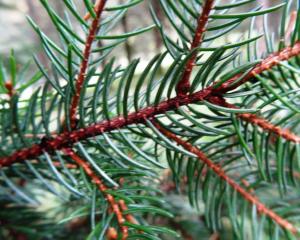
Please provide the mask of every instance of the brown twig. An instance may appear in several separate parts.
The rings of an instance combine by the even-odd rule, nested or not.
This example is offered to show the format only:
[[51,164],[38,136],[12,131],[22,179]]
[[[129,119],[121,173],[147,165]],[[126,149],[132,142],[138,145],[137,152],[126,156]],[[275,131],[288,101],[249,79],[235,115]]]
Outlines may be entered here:
[[279,127],[274,125],[268,121],[255,115],[255,114],[244,113],[242,114],[238,114],[238,117],[247,122],[251,123],[260,127],[264,130],[269,131],[267,132],[273,133],[289,141],[296,143],[300,143],[300,137],[291,132],[289,129],[283,129]]
[[106,238],[107,236],[107,240],[117,240],[118,238],[118,234],[115,228],[113,227],[109,227],[107,231]]
[[69,148],[67,148],[63,149],[63,151],[66,155],[70,156],[86,173],[98,187],[99,189],[103,194],[106,198],[111,207],[112,210],[115,214],[119,225],[122,232],[122,240],[126,240],[128,236],[128,227],[123,225],[125,221],[122,211],[119,206],[114,197],[110,194],[106,192],[108,189],[101,179],[96,175],[92,169],[89,164],[79,157],[73,150]]
[[239,83],[233,84],[242,74],[239,74],[216,88],[211,86],[189,95],[179,96],[166,100],[155,106],[148,107],[135,112],[131,113],[126,117],[118,117],[95,124],[88,127],[59,134],[54,138],[50,140],[45,144],[36,144],[28,148],[21,149],[16,151],[9,156],[0,158],[0,167],[8,166],[14,163],[29,159],[35,158],[43,153],[44,149],[49,152],[61,149],[76,142],[95,136],[100,135],[104,132],[109,132],[133,124],[144,123],[145,119],[149,119],[159,114],[162,114],[168,111],[177,109],[181,106],[199,102],[200,101],[206,100],[217,94],[221,94],[235,88],[248,81],[253,77],[274,66],[283,61],[300,54],[300,42],[296,42],[294,46],[282,49],[280,52],[272,54],[259,64],[241,81]]
[[[129,214],[125,214],[125,219],[129,222],[133,224],[138,224],[137,220],[132,216],[134,215]],[[121,209],[123,212],[128,210],[128,208],[124,200],[119,200],[119,205]]]
[[[99,6],[101,2],[101,0],[97,0],[94,7],[95,13],[96,11],[96,10]],[[87,21],[91,18],[91,17],[90,13],[86,13],[84,17],[84,20]]]
[[[78,168],[76,164],[66,163],[65,162],[65,167],[69,169],[76,169]],[[55,167],[62,167],[62,164],[60,162],[54,161],[53,164]],[[37,160],[33,160],[33,161],[30,162],[34,164],[38,164],[41,162]]]
[[275,221],[279,225],[285,229],[295,234],[298,232],[297,228],[291,223],[281,217],[262,203],[259,199],[248,192],[238,184],[230,177],[229,177],[221,167],[212,161],[201,151],[188,142],[181,139],[173,133],[167,130],[155,122],[153,122],[157,129],[167,137],[171,139],[191,153],[195,154],[198,158],[200,160],[219,177],[223,180],[228,184],[248,201],[256,206],[258,212],[266,215]]
[[107,0],[100,0],[96,6],[95,5],[95,9],[96,17],[94,18],[90,28],[89,33],[86,40],[85,47],[83,54],[83,59],[80,66],[80,70],[77,78],[76,85],[75,95],[73,96],[70,109],[70,115],[71,125],[72,129],[74,129],[76,125],[76,113],[80,97],[81,89],[86,77],[86,73],[88,68],[88,64],[90,57],[92,44],[95,38],[96,33],[98,29],[98,27],[100,20],[105,4]]
[[238,74],[218,87],[214,89],[214,93],[216,94],[220,94],[225,93],[234,89],[235,89],[256,76],[267,70],[268,70],[277,65],[281,62],[289,59],[300,54],[300,42],[296,42],[294,46],[289,46],[285,48],[278,52],[272,54],[266,58],[260,63],[258,64],[245,76],[240,81],[236,82],[245,73],[242,73]]
[[[214,0],[206,0],[203,7],[202,12],[198,19],[197,23],[197,27],[195,33],[190,49],[191,53],[193,51],[201,45],[203,37],[204,32],[206,31],[206,27],[208,20],[210,11],[212,10],[214,2]],[[194,66],[196,61],[197,53],[194,53],[188,61],[186,65],[181,79],[178,83],[176,87],[176,93],[180,95],[184,95],[188,93],[190,89],[190,77]]]
[[[300,143],[300,137],[293,133],[288,129],[283,129],[277,126],[276,126],[267,120],[258,116],[254,114],[246,113],[240,113],[236,115],[244,121],[251,123],[251,124],[259,126],[259,127],[268,132],[272,133],[289,141],[296,143]],[[238,109],[238,107],[225,101],[225,99],[221,97],[213,97],[208,99],[210,102],[215,104],[229,108]]]

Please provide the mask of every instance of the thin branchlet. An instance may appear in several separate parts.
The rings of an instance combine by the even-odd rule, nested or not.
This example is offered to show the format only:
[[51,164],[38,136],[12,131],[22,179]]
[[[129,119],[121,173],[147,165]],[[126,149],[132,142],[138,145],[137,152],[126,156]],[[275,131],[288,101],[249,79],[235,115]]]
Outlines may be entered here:
[[[88,11],[88,14],[87,12],[83,18],[85,21],[89,20],[91,17],[91,15]],[[102,0],[97,0],[94,6],[94,10],[96,11],[97,7],[100,5]]]
[[[118,203],[115,199],[111,194],[107,193],[108,188],[103,182],[100,177],[97,176],[92,169],[89,164],[85,161],[79,156],[71,149],[70,148],[66,148],[62,150],[65,154],[69,156],[84,170],[86,174],[90,177],[94,184],[96,184],[98,188],[106,198],[112,210],[115,214],[120,228],[122,233],[122,240],[126,240],[128,236],[128,227],[124,226],[125,218],[122,212],[122,210]],[[122,202],[122,207],[126,206],[125,202]]]
[[[129,222],[133,224],[138,224],[137,220],[135,219],[133,215],[129,214],[125,214],[125,219]],[[119,205],[122,211],[124,212],[128,210],[128,208],[124,200],[120,199],[122,200],[119,200]]]
[[271,123],[267,120],[256,115],[254,114],[244,113],[242,114],[238,114],[237,116],[241,119],[254,125],[256,125],[260,127],[264,130],[268,132],[272,133],[289,141],[296,143],[300,143],[300,137],[295,134],[288,129],[283,129]]
[[89,60],[90,58],[92,45],[99,27],[100,18],[107,0],[102,0],[95,6],[95,10],[96,16],[93,20],[87,37],[83,54],[83,59],[80,66],[80,70],[76,81],[76,88],[75,93],[72,99],[70,110],[70,115],[71,125],[72,129],[74,129],[76,125],[76,114],[80,97],[81,90],[83,85],[86,78],[86,73],[88,68]]
[[[273,124],[267,120],[254,114],[246,113],[238,113],[236,116],[242,120],[248,122],[261,128],[265,131],[272,133],[289,141],[296,143],[300,143],[300,137],[295,134],[288,129],[284,129],[280,127]],[[238,109],[238,107],[234,105],[227,102],[224,98],[220,97],[216,96],[218,97],[212,97],[208,99],[211,103],[228,108],[237,109]]]
[[266,215],[269,217],[279,225],[285,229],[295,234],[298,232],[297,228],[291,223],[280,216],[263,204],[259,199],[248,192],[231,178],[225,172],[220,166],[216,164],[212,161],[199,149],[188,142],[178,137],[178,136],[164,128],[153,120],[155,127],[163,134],[170,139],[174,141],[188,151],[196,155],[198,158],[200,160],[219,177],[228,184],[236,191],[245,199],[251,203],[256,206],[258,212]]
[[210,99],[215,96],[219,96],[226,92],[234,89],[261,73],[282,62],[300,54],[300,42],[296,42],[293,47],[287,47],[278,52],[271,55],[264,60],[255,67],[253,69],[245,78],[237,83],[234,82],[241,77],[240,73],[218,87],[214,87],[217,82],[213,85],[194,93],[187,95],[179,96],[166,100],[155,106],[146,107],[136,112],[128,114],[127,117],[116,117],[110,120],[106,120],[89,126],[84,128],[72,130],[73,131],[58,134],[47,142],[46,146],[42,146],[41,144],[36,144],[28,148],[21,149],[16,151],[9,156],[0,158],[0,167],[8,166],[17,162],[23,161],[27,159],[32,159],[37,157],[45,151],[49,152],[62,149],[66,146],[69,146],[79,141],[118,129],[134,124],[144,123],[146,119],[149,119],[168,111],[175,110],[182,106]]
[[268,70],[282,62],[287,60],[300,54],[300,42],[296,42],[293,46],[289,46],[285,48],[278,52],[274,53],[270,55],[258,64],[245,76],[240,80],[239,80],[244,73],[237,74],[237,75],[222,84],[218,87],[214,89],[214,93],[221,94],[228,92],[237,88],[246,82],[265,71]]
[[[197,24],[197,28],[196,28],[193,40],[191,44],[190,51],[193,51],[201,45],[203,38],[203,36],[206,30],[206,26],[209,18],[209,15],[213,7],[214,1],[215,0],[206,0],[202,9],[202,12],[198,19]],[[176,91],[178,95],[183,95],[187,94],[190,90],[190,79],[193,68],[195,64],[197,53],[195,52],[188,61],[186,65],[181,79],[178,83],[176,87]]]

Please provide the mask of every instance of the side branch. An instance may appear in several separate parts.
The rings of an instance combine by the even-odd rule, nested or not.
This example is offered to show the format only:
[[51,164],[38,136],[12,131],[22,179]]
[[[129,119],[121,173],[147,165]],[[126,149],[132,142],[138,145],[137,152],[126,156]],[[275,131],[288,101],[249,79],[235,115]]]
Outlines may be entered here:
[[[82,18],[86,21],[87,21],[91,18],[91,14],[90,13],[86,13],[84,17]],[[101,2],[101,0],[97,0],[94,6],[94,10],[97,9],[98,5],[99,6]]]
[[279,225],[285,229],[295,234],[298,232],[297,228],[292,224],[278,215],[273,211],[263,204],[259,199],[248,192],[227,175],[223,169],[212,161],[201,151],[195,147],[191,144],[181,139],[171,132],[170,132],[158,124],[154,122],[154,124],[158,130],[170,139],[171,139],[184,148],[190,152],[195,154],[204,164],[223,180],[228,184],[248,201],[257,207],[257,211],[262,214],[266,215],[272,219]]
[[[213,8],[214,0],[206,0],[203,7],[202,12],[198,19],[197,23],[197,27],[195,33],[190,49],[192,52],[195,48],[200,47],[200,46],[202,42],[204,32],[206,31],[205,27],[206,27],[211,9]],[[187,63],[184,70],[181,80],[178,83],[176,87],[176,91],[178,95],[185,95],[190,89],[190,77],[196,60],[197,54],[198,53],[194,53]]]
[[82,86],[85,80],[86,74],[88,68],[88,64],[90,57],[92,44],[95,38],[96,33],[98,29],[99,22],[106,2],[108,0],[102,0],[95,6],[95,10],[96,16],[93,21],[90,28],[88,36],[86,40],[85,48],[83,54],[83,59],[80,66],[80,69],[76,83],[76,91],[71,103],[70,112],[70,116],[71,124],[72,128],[75,128],[76,120],[76,113],[80,97],[80,93],[82,88]]
[[[115,214],[120,228],[122,232],[122,240],[126,240],[128,236],[128,227],[123,225],[125,221],[125,219],[119,205],[111,194],[105,193],[108,189],[106,186],[99,177],[95,174],[91,168],[88,163],[87,163],[78,156],[73,150],[69,148],[66,148],[63,150],[65,154],[69,156],[79,165],[98,187],[99,189],[104,195],[109,203],[112,210]],[[123,208],[125,203],[124,202],[122,206]]]
[[238,114],[238,117],[247,122],[251,123],[260,127],[264,130],[277,135],[289,141],[296,143],[300,143],[300,137],[291,132],[289,129],[283,129],[279,127],[274,125],[268,121],[255,115],[256,114],[243,113],[245,114]]
[[[268,132],[272,133],[289,141],[296,143],[300,143],[300,137],[295,134],[288,129],[283,129],[273,124],[267,120],[258,116],[254,114],[246,113],[241,113],[236,115],[244,121],[251,123],[251,124],[259,126],[259,127]],[[238,109],[238,107],[225,101],[226,100],[220,97],[219,98],[215,97],[216,98],[212,98],[208,99],[210,102],[215,104],[229,108]]]
[[265,71],[270,69],[275,66],[279,64],[280,62],[285,61],[300,54],[300,42],[298,41],[291,48],[290,46],[285,48],[278,52],[272,54],[266,58],[260,63],[255,66],[252,71],[250,71],[247,75],[243,77],[243,79],[237,82],[236,82],[244,73],[237,74],[237,75],[227,81],[217,88],[214,89],[214,93],[218,94],[222,94],[235,89],[246,82]]
[[149,119],[157,115],[162,114],[168,111],[178,109],[179,107],[205,100],[207,100],[214,96],[220,96],[224,92],[231,90],[249,80],[257,74],[259,74],[273,66],[279,63],[279,59],[283,61],[300,54],[300,42],[298,42],[292,47],[288,47],[279,52],[280,53],[273,54],[264,60],[263,63],[258,64],[247,78],[246,80],[241,81],[233,86],[231,86],[241,75],[236,76],[224,83],[219,88],[214,88],[214,86],[210,86],[204,89],[189,95],[177,96],[171,99],[166,100],[155,106],[145,108],[129,114],[127,118],[123,117],[118,117],[114,118],[109,121],[103,121],[81,129],[70,131],[72,132],[65,132],[57,135],[52,139],[48,140],[43,143],[34,145],[28,148],[21,149],[16,151],[9,156],[0,158],[0,167],[8,166],[14,163],[23,161],[27,159],[33,159],[42,154],[44,150],[49,152],[62,149],[62,148],[67,147],[79,141],[102,134],[104,132],[108,132],[125,127],[132,124],[144,123],[145,119]]
[[75,130],[69,132],[65,132],[58,134],[55,138],[51,139],[43,139],[40,144],[36,144],[30,147],[19,150],[15,152],[11,155],[7,157],[0,158],[0,168],[6,166],[29,159],[33,159],[37,157],[43,153],[43,151],[51,152],[65,148],[70,146],[75,143],[95,136],[100,135],[105,132],[110,132],[114,130],[122,128],[132,124],[144,123],[146,119],[153,117],[159,114],[162,114],[168,111],[177,109],[182,106],[201,101],[207,96],[211,93],[211,89],[206,89],[196,93],[182,97],[177,96],[177,97],[164,101],[156,106],[145,108],[137,112],[132,113],[127,116],[127,118],[123,117],[117,117],[110,120],[106,120],[96,124],[81,129]]

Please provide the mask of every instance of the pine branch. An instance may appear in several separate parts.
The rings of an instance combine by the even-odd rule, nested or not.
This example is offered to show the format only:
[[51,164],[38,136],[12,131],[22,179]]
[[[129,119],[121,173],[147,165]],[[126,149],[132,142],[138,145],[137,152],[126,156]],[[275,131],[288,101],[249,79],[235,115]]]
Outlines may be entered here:
[[95,38],[101,16],[102,13],[107,0],[100,0],[95,6],[95,12],[96,16],[93,20],[90,28],[88,36],[86,40],[85,47],[83,54],[83,59],[80,66],[80,69],[76,83],[76,87],[75,94],[73,97],[70,109],[70,113],[71,127],[75,129],[76,123],[76,113],[80,97],[81,89],[86,77],[86,73],[88,68],[88,63],[90,58],[91,52],[92,44]]
[[99,189],[106,198],[111,207],[112,210],[115,214],[117,218],[118,223],[122,233],[122,240],[126,240],[128,236],[128,227],[123,225],[125,221],[121,208],[125,208],[126,206],[124,202],[123,201],[120,208],[119,204],[116,201],[114,197],[106,192],[108,189],[101,179],[97,176],[89,165],[88,163],[87,163],[78,156],[73,150],[69,148],[65,148],[63,151],[66,155],[70,156],[86,173],[98,187]]
[[[201,45],[203,37],[204,32],[206,31],[206,27],[208,20],[210,11],[212,10],[214,2],[214,0],[206,0],[203,7],[202,12],[198,19],[197,23],[197,27],[195,33],[190,49],[191,53],[193,51]],[[181,79],[178,83],[176,87],[176,91],[178,95],[184,95],[188,93],[190,89],[190,78],[196,59],[197,55],[196,51],[189,60],[186,65]]]
[[[269,121],[254,114],[246,113],[237,114],[237,116],[241,119],[254,125],[256,125],[260,127],[264,130],[268,132],[272,133],[289,141],[296,143],[300,143],[300,137],[293,133],[288,129],[283,129],[269,122]],[[229,108],[238,109],[238,107],[225,101],[225,99],[220,97],[216,97],[214,98],[210,98],[209,101],[214,104]]]
[[248,192],[237,183],[233,179],[229,177],[221,167],[212,161],[201,151],[196,147],[189,143],[183,140],[178,137],[173,133],[167,130],[157,123],[158,122],[153,121],[156,128],[163,134],[170,139],[174,141],[185,149],[191,153],[195,154],[201,161],[219,177],[228,184],[242,196],[246,200],[256,206],[258,212],[266,215],[275,221],[279,225],[285,229],[293,233],[293,234],[297,234],[298,232],[297,228],[291,223],[281,217],[262,203],[259,199]]
[[277,65],[281,62],[289,59],[300,54],[300,42],[296,42],[293,47],[287,47],[278,52],[279,53],[272,54],[260,63],[243,79],[237,83],[234,82],[241,77],[241,73],[228,80],[228,81],[217,86],[218,81],[213,85],[191,94],[182,96],[177,96],[173,98],[166,100],[155,106],[148,107],[135,112],[131,113],[126,117],[117,117],[110,120],[106,120],[99,123],[94,124],[87,127],[58,134],[52,139],[45,139],[40,144],[36,144],[28,148],[21,149],[16,151],[9,156],[0,158],[0,167],[8,166],[14,163],[23,161],[27,159],[32,159],[37,157],[43,153],[43,151],[52,152],[71,145],[79,141],[81,141],[94,136],[100,135],[105,132],[110,132],[114,130],[122,128],[132,124],[144,123],[145,120],[172,110],[176,110],[180,107],[205,100],[211,99],[216,96],[218,97],[223,93],[227,92],[236,88],[248,81],[257,75]]

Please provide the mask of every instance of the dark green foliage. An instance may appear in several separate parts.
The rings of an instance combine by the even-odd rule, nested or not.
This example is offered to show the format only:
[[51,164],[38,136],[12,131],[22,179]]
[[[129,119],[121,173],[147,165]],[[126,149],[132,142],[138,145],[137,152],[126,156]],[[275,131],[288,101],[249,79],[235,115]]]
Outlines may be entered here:
[[[118,200],[123,199],[129,208],[124,214],[132,214],[138,223],[126,222],[131,239],[181,239],[187,232],[196,239],[207,239],[216,231],[222,239],[298,239],[294,235],[283,229],[266,216],[258,214],[256,207],[251,205],[233,189],[207,168],[191,153],[179,146],[156,129],[149,118],[144,123],[134,124],[73,144],[72,149],[89,164],[110,189],[106,191]],[[279,63],[240,87],[224,94],[224,98],[240,108],[234,109],[214,104],[208,101],[200,101],[156,116],[156,120],[167,129],[198,147],[214,162],[220,164],[230,177],[260,198],[263,203],[299,228],[300,206],[300,145],[277,136],[237,117],[236,113],[254,113],[283,129],[287,128],[300,136],[299,114],[300,58],[296,57]],[[78,128],[83,128],[99,122],[155,106],[164,100],[176,97],[175,87],[180,78],[186,63],[193,53],[189,47],[195,32],[198,16],[204,1],[196,0],[159,0],[168,24],[163,25],[150,3],[150,11],[155,25],[143,26],[126,33],[118,34],[112,33],[129,9],[138,7],[142,0],[131,0],[124,3],[107,7],[94,43],[88,71],[81,93],[78,109]],[[0,198],[1,202],[0,219],[0,237],[7,239],[11,230],[26,235],[28,239],[105,239],[107,230],[111,226],[119,230],[115,215],[109,211],[109,205],[103,195],[80,167],[68,167],[75,162],[61,151],[45,152],[36,159],[21,162],[8,167],[0,168]],[[38,58],[34,57],[38,70],[35,74],[28,71],[29,65],[19,70],[13,53],[0,67],[0,158],[10,155],[17,150],[41,142],[44,136],[56,138],[54,134],[71,129],[69,110],[71,101],[75,91],[75,82],[83,56],[82,51],[89,25],[78,12],[73,0],[63,0],[66,8],[65,17],[61,19],[51,6],[51,1],[40,0],[47,11],[61,41],[54,43],[29,16],[29,22],[40,39],[44,50],[51,62],[50,70],[43,66]],[[191,94],[204,89],[219,81],[220,85],[240,73],[244,74],[239,81],[269,54],[295,44],[299,40],[299,2],[284,0],[278,1],[266,9],[258,4],[262,1],[219,1],[212,12],[201,47],[194,50],[198,55],[191,82]],[[132,37],[136,37],[157,27],[160,32],[164,43],[164,52],[155,56],[143,67],[139,60],[134,60],[127,66],[122,65],[113,57],[115,48]],[[275,12],[278,16],[277,33],[268,30],[267,17]],[[298,11],[297,18],[290,36],[286,35],[291,11]],[[87,0],[83,3],[92,17],[94,13],[92,0]],[[176,186],[167,192],[161,185],[175,181]],[[15,91],[10,98],[6,85],[10,81]],[[51,209],[39,210],[40,205],[44,206],[55,203]],[[82,33],[70,23],[74,20],[82,29]],[[77,220],[83,222],[72,229],[72,223]],[[265,23],[263,33],[259,28],[261,23]],[[171,26],[176,38],[165,25]],[[250,186],[242,185],[246,179]]]

